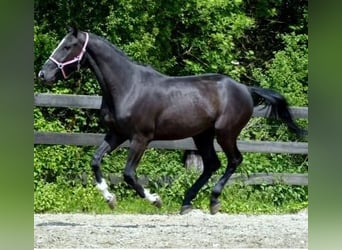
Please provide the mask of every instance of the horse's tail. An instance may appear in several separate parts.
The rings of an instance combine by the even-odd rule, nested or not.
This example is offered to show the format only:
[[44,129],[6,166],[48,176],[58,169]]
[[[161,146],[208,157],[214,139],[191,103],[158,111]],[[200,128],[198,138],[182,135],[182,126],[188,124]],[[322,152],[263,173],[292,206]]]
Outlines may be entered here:
[[253,99],[254,105],[255,106],[259,104],[264,104],[270,108],[269,117],[271,117],[279,119],[287,125],[290,131],[302,136],[307,134],[307,131],[299,127],[294,121],[289,109],[288,104],[284,96],[277,92],[273,90],[256,87],[249,87],[249,89]]

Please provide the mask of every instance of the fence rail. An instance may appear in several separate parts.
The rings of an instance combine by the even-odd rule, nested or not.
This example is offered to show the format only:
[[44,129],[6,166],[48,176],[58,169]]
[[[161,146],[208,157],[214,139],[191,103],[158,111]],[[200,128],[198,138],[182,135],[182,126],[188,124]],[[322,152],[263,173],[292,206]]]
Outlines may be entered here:
[[[308,175],[305,173],[301,174],[297,173],[250,173],[252,174],[234,173],[228,181],[227,185],[237,184],[250,185],[269,185],[282,184],[291,185],[308,186]],[[171,184],[176,177],[164,176],[155,178],[155,176],[152,178],[145,175],[141,175],[138,179],[139,183],[144,186],[148,186],[151,179],[160,185],[166,185]],[[124,181],[123,176],[115,173],[110,173],[108,176],[109,184],[115,186],[125,182]],[[89,176],[84,172],[79,176],[79,180],[83,185],[87,185]],[[210,181],[216,183],[220,176],[213,176]],[[94,180],[94,185],[96,184]],[[93,176],[90,178],[93,179]]]
[[[42,107],[54,107],[75,108],[96,109],[100,109],[102,98],[101,96],[85,95],[58,94],[57,94],[35,93],[34,96],[34,105]],[[294,118],[303,118],[308,119],[308,107],[289,107],[292,113]],[[266,117],[268,110],[262,106],[258,106],[254,108],[253,117]]]
[[[81,108],[90,109],[99,109],[101,104],[102,97],[100,96],[81,95],[36,93],[34,96],[34,106],[47,107]],[[86,133],[62,133],[50,132],[34,131],[34,144],[46,144],[50,145],[54,144],[86,146],[99,145],[105,136],[102,134]],[[308,154],[308,144],[301,142],[280,142],[258,141],[238,141],[238,147],[243,152],[277,153],[304,154]],[[196,148],[192,140],[188,138],[187,139],[168,141],[154,141],[150,143],[149,147],[165,149],[171,149],[194,150]],[[291,107],[294,118],[308,118],[308,108],[304,107]],[[259,106],[254,109],[253,117],[266,117],[268,110],[260,106]],[[218,152],[222,150],[215,140],[215,148]],[[127,147],[127,141],[120,146],[123,147]]]
[[[100,145],[105,135],[96,133],[69,133],[47,132],[34,131],[34,144],[43,144],[52,145],[56,144],[61,145],[96,146]],[[275,153],[308,154],[308,144],[301,142],[281,142],[259,141],[240,141],[239,139],[238,144],[239,150],[243,152]],[[187,139],[164,141],[153,141],[147,146],[151,148],[168,149],[195,150],[197,150],[191,138],[185,138]],[[222,151],[220,146],[215,140],[214,144],[216,151]],[[128,147],[128,143],[127,141],[120,145],[120,147]]]
[[[100,96],[81,95],[37,93],[34,96],[34,105],[38,107],[55,107],[72,108],[99,109],[101,105],[102,97]],[[34,144],[59,145],[95,146],[100,144],[103,140],[105,134],[91,133],[64,133],[54,132],[34,131]],[[308,174],[270,173],[255,173],[250,175],[240,174],[234,174],[231,178],[228,184],[239,182],[247,185],[270,184],[281,183],[289,185],[308,185]],[[260,141],[238,141],[238,147],[243,152],[276,153],[303,154],[308,154],[308,143],[304,142],[282,142]],[[196,148],[191,138],[169,141],[153,141],[149,144],[149,148],[190,150],[195,150]],[[289,107],[292,113],[294,118],[308,119],[308,107]],[[263,117],[267,116],[269,110],[260,106],[254,107],[253,117]],[[110,174],[109,177],[111,184],[115,185],[122,181],[121,177]],[[222,150],[215,140],[215,148],[218,152]],[[143,183],[149,180],[146,176],[139,179]],[[128,147],[127,141],[119,146],[122,147]],[[85,177],[83,176],[83,182]]]

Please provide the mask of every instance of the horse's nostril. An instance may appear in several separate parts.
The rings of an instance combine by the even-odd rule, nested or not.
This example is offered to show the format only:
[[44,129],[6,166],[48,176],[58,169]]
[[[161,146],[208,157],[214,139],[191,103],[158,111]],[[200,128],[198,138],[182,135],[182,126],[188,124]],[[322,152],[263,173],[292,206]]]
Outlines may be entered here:
[[38,76],[39,78],[44,79],[44,75],[43,71],[39,71]]

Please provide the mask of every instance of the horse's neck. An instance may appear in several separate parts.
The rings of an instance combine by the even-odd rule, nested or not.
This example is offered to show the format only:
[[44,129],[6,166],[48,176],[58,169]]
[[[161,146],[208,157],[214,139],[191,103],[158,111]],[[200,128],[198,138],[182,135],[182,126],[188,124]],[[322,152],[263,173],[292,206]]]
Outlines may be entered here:
[[96,77],[99,83],[104,96],[110,98],[114,101],[118,97],[123,97],[129,90],[132,86],[133,82],[131,79],[133,74],[126,73],[134,70],[134,64],[127,59],[123,57],[109,45],[104,41],[100,39],[95,36],[91,36],[94,38],[89,40],[88,48],[89,54],[89,65]]

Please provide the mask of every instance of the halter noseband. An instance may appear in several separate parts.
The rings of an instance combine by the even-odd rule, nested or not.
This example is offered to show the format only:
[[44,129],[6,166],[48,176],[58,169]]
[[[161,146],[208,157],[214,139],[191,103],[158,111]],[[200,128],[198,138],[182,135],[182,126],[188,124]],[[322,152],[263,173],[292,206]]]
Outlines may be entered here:
[[86,38],[84,45],[81,51],[78,56],[77,55],[74,59],[64,62],[59,62],[55,59],[54,59],[52,54],[49,58],[49,59],[53,61],[61,71],[63,75],[64,79],[67,79],[70,75],[71,74],[67,75],[64,70],[64,67],[70,64],[77,62],[77,71],[79,71],[80,67],[80,63],[84,54],[86,51],[87,43],[88,45],[89,36],[87,32],[85,32]]

